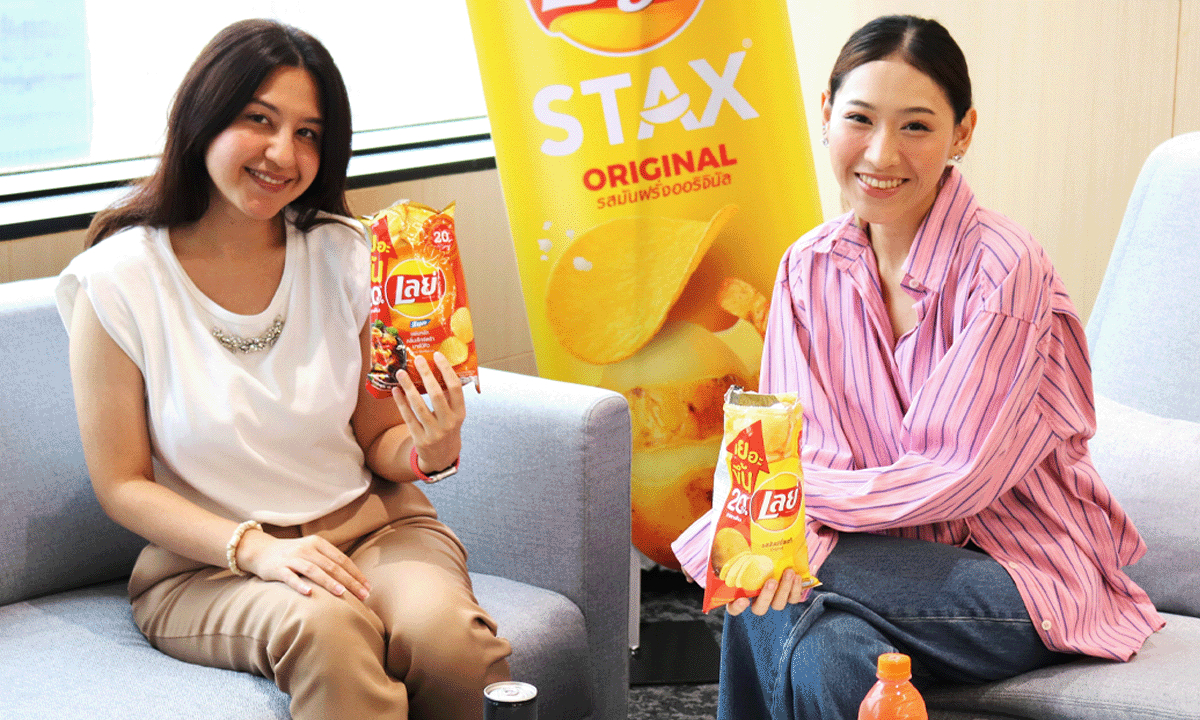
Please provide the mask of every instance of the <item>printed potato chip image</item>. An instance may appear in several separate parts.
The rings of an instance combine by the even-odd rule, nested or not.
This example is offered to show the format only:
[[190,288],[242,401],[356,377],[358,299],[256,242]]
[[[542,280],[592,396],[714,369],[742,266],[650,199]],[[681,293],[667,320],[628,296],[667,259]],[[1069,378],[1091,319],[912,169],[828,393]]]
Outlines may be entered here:
[[754,377],[739,355],[715,334],[695,324],[670,321],[664,324],[660,332],[632,357],[605,366],[598,385],[621,393],[630,404],[633,448],[631,494],[640,550],[657,562],[673,559],[670,542],[711,505],[713,469],[723,430],[724,395],[731,385],[743,385]]
[[745,590],[749,593],[758,593],[766,581],[773,574],[774,564],[771,558],[764,555],[754,554],[749,554],[731,583],[734,587]]
[[450,336],[443,341],[438,348],[451,364],[455,366],[465,362],[469,355],[469,351],[467,345],[462,340],[455,336]]
[[749,543],[746,537],[737,529],[727,526],[716,533],[713,543],[711,561],[714,571],[722,574],[726,565],[736,557],[749,551]]
[[738,278],[724,278],[717,294],[718,305],[734,316],[751,323],[761,336],[765,335],[767,318],[769,307],[769,299],[748,283]]
[[578,235],[552,268],[546,290],[546,311],[551,329],[562,346],[579,359],[595,364],[613,363],[633,355],[655,335],[699,263],[727,221],[738,211],[735,205],[725,205],[707,221],[638,216],[618,218],[596,226]]
[[670,543],[699,516],[711,507],[714,459],[719,451],[721,436],[705,440],[679,444],[668,448],[646,450],[632,454],[630,471],[631,493],[631,524],[639,530],[639,549],[652,559],[669,558],[672,554]]
[[714,438],[723,434],[723,409],[725,393],[731,385],[744,386],[753,375],[741,359],[727,344],[705,329],[690,323],[667,322],[657,335],[635,355],[605,367],[598,385],[623,394],[630,404],[633,429],[633,445],[635,450],[662,448],[678,443]]
[[453,314],[450,321],[451,333],[464,343],[469,343],[474,340],[473,325],[469,309],[466,307],[459,307]]
[[721,565],[717,578],[729,585],[733,584],[731,578],[740,571],[745,561],[749,558],[751,554],[747,545],[747,549],[741,551]]

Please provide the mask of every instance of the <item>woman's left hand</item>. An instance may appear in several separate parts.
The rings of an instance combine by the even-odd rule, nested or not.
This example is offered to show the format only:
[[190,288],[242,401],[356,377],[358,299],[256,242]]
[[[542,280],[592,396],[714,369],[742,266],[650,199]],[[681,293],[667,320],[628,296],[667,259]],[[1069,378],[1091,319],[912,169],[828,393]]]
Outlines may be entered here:
[[423,356],[415,356],[414,364],[424,383],[429,400],[428,404],[406,373],[396,373],[400,386],[392,390],[393,398],[409,431],[418,455],[418,466],[424,473],[434,473],[449,467],[455,463],[461,451],[461,427],[465,417],[465,404],[461,381],[445,356],[440,352],[434,352],[433,357],[439,377]]
[[726,613],[735,616],[749,608],[755,615],[764,615],[769,609],[782,610],[789,604],[799,603],[803,597],[805,588],[793,570],[789,568],[785,570],[777,582],[773,577],[767,580],[758,596],[753,601],[753,605],[750,598],[740,598],[730,603],[726,608]]

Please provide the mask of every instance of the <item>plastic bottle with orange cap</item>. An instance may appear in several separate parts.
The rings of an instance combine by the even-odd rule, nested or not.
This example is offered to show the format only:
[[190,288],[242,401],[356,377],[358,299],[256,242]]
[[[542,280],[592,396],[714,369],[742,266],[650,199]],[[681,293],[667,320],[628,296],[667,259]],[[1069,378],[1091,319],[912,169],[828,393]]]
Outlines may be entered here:
[[928,716],[923,698],[911,682],[911,659],[907,655],[899,653],[885,653],[879,656],[877,663],[877,682],[866,695],[859,708],[858,720],[927,720]]

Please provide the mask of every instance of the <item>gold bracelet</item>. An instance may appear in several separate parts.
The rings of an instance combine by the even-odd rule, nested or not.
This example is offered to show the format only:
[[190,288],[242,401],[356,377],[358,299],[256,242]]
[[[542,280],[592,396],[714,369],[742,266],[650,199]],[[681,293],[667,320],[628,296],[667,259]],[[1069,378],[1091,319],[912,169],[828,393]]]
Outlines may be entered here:
[[226,556],[229,569],[235,575],[241,576],[246,574],[238,565],[236,557],[237,551],[244,535],[247,530],[252,529],[262,530],[262,526],[259,522],[252,520],[247,520],[238,525],[227,545],[226,550]]

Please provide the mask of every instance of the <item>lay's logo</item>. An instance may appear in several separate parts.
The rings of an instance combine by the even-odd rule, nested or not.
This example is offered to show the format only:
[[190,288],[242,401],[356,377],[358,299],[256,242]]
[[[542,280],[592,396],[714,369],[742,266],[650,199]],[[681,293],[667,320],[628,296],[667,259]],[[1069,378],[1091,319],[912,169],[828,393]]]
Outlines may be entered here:
[[750,506],[751,518],[754,523],[767,530],[777,532],[790,528],[798,518],[801,505],[802,495],[798,477],[789,473],[781,473],[764,486],[756,490],[751,499]]
[[385,296],[389,305],[395,308],[423,304],[437,304],[445,292],[445,279],[440,270],[429,274],[395,274],[389,277],[385,286]]
[[667,43],[686,27],[696,15],[704,0],[526,0],[532,15],[546,33],[563,39],[581,49],[598,55],[638,55]]

